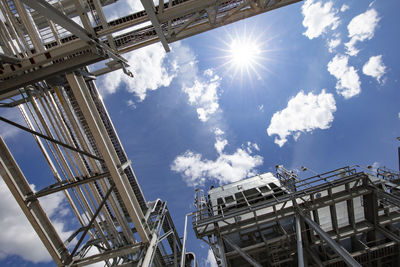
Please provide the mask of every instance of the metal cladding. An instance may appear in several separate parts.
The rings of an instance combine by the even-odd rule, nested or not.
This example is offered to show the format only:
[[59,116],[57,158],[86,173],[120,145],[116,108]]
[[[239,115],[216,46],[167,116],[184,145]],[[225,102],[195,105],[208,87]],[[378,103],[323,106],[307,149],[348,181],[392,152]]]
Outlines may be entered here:
[[212,250],[219,266],[367,266],[372,263],[381,266],[399,266],[400,260],[400,173],[382,168],[373,173],[360,170],[352,167],[346,167],[300,180],[297,175],[279,166],[277,172],[276,179],[270,172],[231,184],[208,190],[208,196],[198,195],[195,201],[197,209],[193,217],[193,228],[198,238],[206,239]]

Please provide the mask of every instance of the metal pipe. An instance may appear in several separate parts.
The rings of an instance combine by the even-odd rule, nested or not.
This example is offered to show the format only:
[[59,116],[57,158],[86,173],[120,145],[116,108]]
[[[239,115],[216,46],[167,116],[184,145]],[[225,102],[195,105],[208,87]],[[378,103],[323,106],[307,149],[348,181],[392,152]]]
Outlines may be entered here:
[[185,217],[184,233],[183,238],[183,243],[181,257],[181,262],[180,266],[183,267],[185,266],[185,262],[186,246],[187,230],[187,220],[188,216],[192,214],[193,213],[188,213],[190,214],[186,214]]
[[297,244],[298,262],[298,266],[300,267],[304,267],[304,260],[303,251],[302,238],[301,231],[300,218],[298,214],[295,214],[295,218],[296,234]]
[[339,244],[332,239],[326,232],[322,230],[318,224],[317,224],[312,220],[305,214],[303,212],[298,206],[295,210],[301,217],[302,219],[306,221],[308,225],[312,227],[315,232],[317,232],[320,237],[338,254],[345,262],[348,266],[358,267],[362,267],[361,266],[350,254],[350,253]]

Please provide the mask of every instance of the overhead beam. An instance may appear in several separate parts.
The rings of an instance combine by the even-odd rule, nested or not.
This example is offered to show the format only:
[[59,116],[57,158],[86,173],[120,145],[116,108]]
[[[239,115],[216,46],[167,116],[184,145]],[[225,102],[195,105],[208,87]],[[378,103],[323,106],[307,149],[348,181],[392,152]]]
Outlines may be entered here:
[[57,24],[68,30],[82,40],[86,41],[91,44],[97,46],[103,50],[108,56],[118,61],[125,62],[127,61],[121,57],[113,52],[111,48],[101,42],[82,27],[50,4],[45,0],[37,0],[33,1],[29,0],[20,0],[28,6],[34,9]]
[[166,52],[169,52],[170,50],[167,39],[166,38],[164,34],[159,21],[155,13],[155,11],[154,4],[152,0],[141,0],[141,2],[146,11],[147,14],[156,32],[158,37],[164,48]]

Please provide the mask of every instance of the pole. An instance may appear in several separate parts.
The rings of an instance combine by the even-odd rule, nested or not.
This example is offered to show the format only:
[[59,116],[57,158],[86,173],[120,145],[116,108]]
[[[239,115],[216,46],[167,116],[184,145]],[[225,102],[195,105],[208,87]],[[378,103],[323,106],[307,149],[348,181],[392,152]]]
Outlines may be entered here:
[[185,265],[185,261],[186,247],[187,231],[187,219],[189,215],[188,213],[185,217],[184,233],[183,240],[182,252],[181,259],[181,265],[179,266],[184,267]]
[[297,243],[298,261],[298,266],[300,267],[304,267],[304,262],[303,249],[301,231],[300,218],[298,214],[295,214],[296,235]]

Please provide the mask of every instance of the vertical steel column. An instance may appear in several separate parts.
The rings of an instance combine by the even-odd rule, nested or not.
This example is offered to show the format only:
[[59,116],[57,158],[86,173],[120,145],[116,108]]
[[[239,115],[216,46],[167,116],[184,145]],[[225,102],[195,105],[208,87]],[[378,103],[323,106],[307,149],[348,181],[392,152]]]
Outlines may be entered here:
[[221,236],[220,235],[218,239],[217,237],[218,242],[218,246],[220,255],[220,258],[222,262],[222,267],[228,267],[226,260],[225,253],[224,244],[223,240]]
[[302,238],[301,231],[300,218],[298,214],[295,214],[295,218],[296,234],[297,244],[298,262],[298,266],[300,267],[304,267],[304,260],[303,251]]
[[185,219],[184,232],[183,239],[183,243],[181,257],[181,267],[184,267],[185,265],[186,248],[187,231],[187,219],[190,214],[186,214]]
[[350,253],[339,244],[332,239],[331,238],[325,231],[321,229],[319,225],[317,224],[306,215],[303,212],[300,208],[296,208],[295,211],[296,211],[298,215],[300,215],[303,220],[309,224],[314,231],[318,233],[325,242],[343,259],[348,266],[358,267],[362,267],[361,266],[350,254]]

